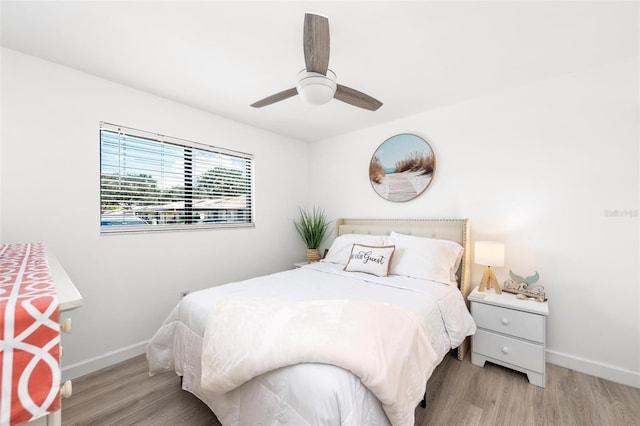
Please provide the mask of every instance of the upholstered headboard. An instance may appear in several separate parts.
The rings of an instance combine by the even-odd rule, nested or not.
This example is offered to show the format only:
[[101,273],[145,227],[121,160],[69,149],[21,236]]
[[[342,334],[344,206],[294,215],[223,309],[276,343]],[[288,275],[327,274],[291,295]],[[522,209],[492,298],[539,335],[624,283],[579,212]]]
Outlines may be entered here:
[[[433,238],[451,240],[456,242],[463,246],[464,252],[458,275],[459,279],[458,286],[466,302],[471,289],[470,276],[470,256],[468,256],[470,244],[470,231],[468,219],[348,219],[342,218],[335,221],[337,235],[350,234],[388,235],[393,231],[405,234]],[[469,338],[458,348],[458,359],[463,360],[469,344]]]

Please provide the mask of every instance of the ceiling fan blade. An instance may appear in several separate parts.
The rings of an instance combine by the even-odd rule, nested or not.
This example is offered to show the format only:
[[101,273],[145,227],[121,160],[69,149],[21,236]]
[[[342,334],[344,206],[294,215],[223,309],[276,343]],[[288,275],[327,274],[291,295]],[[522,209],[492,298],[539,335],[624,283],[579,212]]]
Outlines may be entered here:
[[314,72],[326,75],[328,67],[330,51],[330,39],[328,18],[320,15],[306,13],[304,21],[304,26],[303,45],[306,68],[307,72]]
[[376,111],[384,104],[372,97],[356,90],[343,85],[338,84],[334,97],[336,99],[354,106],[373,111]]
[[284,100],[294,96],[298,93],[296,87],[288,89],[270,96],[251,104],[252,107],[258,108],[262,107]]

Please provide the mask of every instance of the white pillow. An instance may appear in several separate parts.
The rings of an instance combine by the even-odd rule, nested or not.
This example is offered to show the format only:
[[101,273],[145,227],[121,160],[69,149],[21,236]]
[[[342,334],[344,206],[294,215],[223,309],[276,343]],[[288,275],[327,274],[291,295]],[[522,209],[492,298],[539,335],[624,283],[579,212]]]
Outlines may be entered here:
[[464,249],[461,245],[454,241],[449,240],[437,239],[416,236],[394,232],[391,232],[391,237],[395,237],[397,239],[403,238],[412,239],[412,238],[420,240],[429,240],[443,244],[448,247],[452,250],[458,253],[451,271],[451,280],[456,282],[457,278],[456,274],[460,266],[464,252]]
[[382,277],[387,277],[395,246],[385,246],[377,247],[358,244],[353,245],[349,260],[343,270],[353,272],[363,272]]
[[323,260],[323,262],[334,263],[344,265],[348,263],[353,244],[360,244],[374,246],[382,246],[384,241],[384,237],[379,235],[357,234],[344,234],[336,238],[331,245],[327,254]]
[[447,284],[455,284],[457,271],[461,261],[464,248],[454,241],[420,237],[392,232],[388,240],[390,244],[394,244],[396,248],[389,274],[394,275],[400,275],[435,281]]

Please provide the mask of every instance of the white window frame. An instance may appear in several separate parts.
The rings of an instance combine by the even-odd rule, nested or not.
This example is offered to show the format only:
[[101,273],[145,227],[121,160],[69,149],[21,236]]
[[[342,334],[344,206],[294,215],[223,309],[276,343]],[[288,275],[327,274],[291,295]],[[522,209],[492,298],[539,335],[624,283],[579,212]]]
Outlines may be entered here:
[[[254,227],[254,155],[109,123],[100,122],[99,140],[100,152],[100,234],[239,228]],[[179,182],[183,185],[161,186],[167,182]]]

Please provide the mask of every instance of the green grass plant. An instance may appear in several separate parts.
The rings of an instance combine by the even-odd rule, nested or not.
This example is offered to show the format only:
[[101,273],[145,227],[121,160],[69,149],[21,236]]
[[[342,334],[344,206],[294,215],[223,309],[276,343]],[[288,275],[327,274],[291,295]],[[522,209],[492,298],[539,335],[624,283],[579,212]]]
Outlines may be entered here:
[[298,219],[293,221],[299,235],[308,249],[317,249],[326,235],[327,229],[330,223],[327,219],[324,210],[318,208],[314,206],[313,209],[309,210],[303,208],[299,208],[300,215]]

